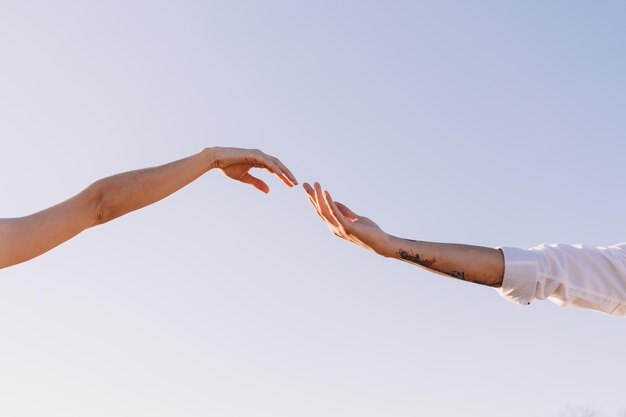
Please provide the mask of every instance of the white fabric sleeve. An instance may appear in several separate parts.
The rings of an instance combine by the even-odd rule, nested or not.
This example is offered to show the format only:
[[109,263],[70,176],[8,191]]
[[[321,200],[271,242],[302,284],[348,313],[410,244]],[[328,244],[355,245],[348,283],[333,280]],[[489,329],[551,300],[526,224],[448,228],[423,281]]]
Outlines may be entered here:
[[553,244],[549,245],[543,244],[527,250],[516,248],[499,247],[504,255],[505,268],[502,286],[497,290],[501,295],[513,302],[526,306],[534,299],[548,299],[564,307],[575,307],[591,309],[610,314],[626,316],[626,243],[616,245],[599,247],[581,244],[571,245]]

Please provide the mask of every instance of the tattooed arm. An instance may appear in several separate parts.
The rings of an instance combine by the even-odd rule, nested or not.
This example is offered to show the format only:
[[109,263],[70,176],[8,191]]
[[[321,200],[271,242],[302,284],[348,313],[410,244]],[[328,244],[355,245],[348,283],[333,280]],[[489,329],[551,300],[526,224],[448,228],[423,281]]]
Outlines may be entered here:
[[327,191],[323,191],[318,183],[313,187],[305,183],[304,187],[312,204],[320,217],[328,226],[333,234],[373,251],[382,256],[391,257],[408,262],[439,274],[471,282],[494,287],[501,287],[504,273],[504,258],[501,250],[489,248],[458,244],[424,242],[400,238],[387,234],[370,219],[356,214],[346,206],[333,200]]
[[494,287],[501,287],[504,271],[504,260],[502,252],[496,249],[483,247],[460,244],[421,242],[389,236],[388,242],[380,247],[378,254],[399,259],[415,264],[439,274],[471,282]]

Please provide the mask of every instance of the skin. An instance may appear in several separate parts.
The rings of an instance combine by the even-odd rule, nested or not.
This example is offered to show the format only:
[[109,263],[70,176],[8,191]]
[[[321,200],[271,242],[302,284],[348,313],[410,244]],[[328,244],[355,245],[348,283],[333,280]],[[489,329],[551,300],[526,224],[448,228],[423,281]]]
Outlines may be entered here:
[[168,196],[187,185],[212,169],[218,169],[229,178],[251,185],[265,193],[269,193],[269,186],[263,181],[251,175],[249,171],[254,168],[264,169],[275,175],[286,185],[290,187],[297,185],[297,180],[285,165],[275,157],[266,154],[259,150],[215,147],[205,149],[194,155],[164,165],[122,173],[98,180],[76,195],[67,200],[56,205],[25,217],[0,219],[0,269],[30,260],[48,251],[75,236],[84,230],[94,226],[106,223],[116,218],[154,203]]
[[383,256],[404,261],[441,275],[479,284],[495,287],[501,287],[504,271],[504,257],[500,250],[491,248],[459,244],[425,242],[401,238],[385,233],[375,222],[368,218],[357,214],[345,205],[333,200],[330,194],[322,189],[319,183],[315,183],[313,187],[305,182],[303,186],[311,203],[322,220],[336,236],[356,244]]

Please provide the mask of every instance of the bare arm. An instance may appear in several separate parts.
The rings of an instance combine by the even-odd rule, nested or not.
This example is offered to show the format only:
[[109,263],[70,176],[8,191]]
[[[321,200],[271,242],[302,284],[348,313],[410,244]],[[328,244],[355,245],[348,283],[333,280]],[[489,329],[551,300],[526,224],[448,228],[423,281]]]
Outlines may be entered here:
[[424,242],[400,238],[387,234],[370,219],[356,214],[346,206],[333,200],[328,192],[322,190],[320,185],[316,183],[314,188],[305,183],[304,187],[311,202],[320,217],[327,225],[333,234],[373,251],[380,255],[402,260],[439,274],[475,283],[496,287],[501,287],[504,273],[504,259],[501,251],[490,248],[458,244]]
[[160,166],[122,173],[96,181],[74,197],[54,206],[25,217],[6,219],[0,219],[0,269],[26,261],[42,254],[71,238],[88,228],[108,221],[161,200],[190,183],[211,169],[218,168],[228,177],[251,185],[265,193],[269,192],[269,188],[265,182],[248,174],[251,168],[263,168],[278,176],[285,184],[291,187],[297,184],[295,177],[279,160],[260,151],[231,148],[207,148],[192,156]]
[[496,287],[501,287],[504,271],[504,260],[502,252],[496,249],[462,244],[425,242],[399,238],[389,235],[388,239],[379,246],[377,253],[405,261],[446,276],[480,284]]

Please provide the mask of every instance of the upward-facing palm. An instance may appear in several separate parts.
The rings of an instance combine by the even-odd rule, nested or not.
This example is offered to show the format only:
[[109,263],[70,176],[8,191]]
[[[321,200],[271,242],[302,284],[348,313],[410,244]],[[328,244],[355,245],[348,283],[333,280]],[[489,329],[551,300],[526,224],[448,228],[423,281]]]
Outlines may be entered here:
[[305,182],[304,187],[312,204],[320,217],[327,225],[333,234],[365,248],[376,252],[378,248],[384,244],[389,237],[375,222],[368,218],[357,214],[342,203],[335,202],[327,191],[322,191],[321,186],[316,182],[314,188]]

